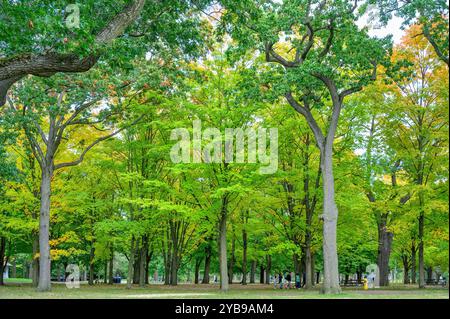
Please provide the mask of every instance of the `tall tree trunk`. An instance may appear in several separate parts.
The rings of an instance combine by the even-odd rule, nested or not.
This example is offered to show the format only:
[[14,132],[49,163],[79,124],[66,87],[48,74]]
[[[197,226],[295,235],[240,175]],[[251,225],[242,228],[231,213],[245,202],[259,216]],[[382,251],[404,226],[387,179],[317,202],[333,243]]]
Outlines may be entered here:
[[431,266],[427,268],[427,281],[431,281],[433,278],[432,279],[433,275],[433,269]]
[[419,194],[420,209],[419,222],[419,230],[418,234],[419,238],[418,257],[419,261],[419,288],[425,288],[425,275],[424,254],[424,213],[423,204],[424,200],[423,198],[424,196],[422,191],[420,191]]
[[139,239],[136,239],[135,255],[134,259],[133,270],[133,284],[139,284],[140,272],[140,268],[141,256],[140,252],[141,250],[140,243]]
[[109,285],[113,285],[114,269],[114,249],[112,244],[111,244],[110,248],[110,252],[109,269]]
[[225,195],[222,199],[222,204],[219,225],[219,257],[220,271],[221,291],[226,292],[229,288],[228,278],[227,255],[227,198]]
[[[304,116],[311,130],[313,131],[317,145],[320,151],[320,166],[322,174],[323,198],[323,212],[321,218],[323,221],[323,251],[324,281],[322,286],[321,293],[328,294],[336,294],[341,292],[339,284],[339,274],[336,237],[338,213],[337,207],[335,201],[335,192],[332,157],[333,157],[333,144],[342,107],[343,99],[348,94],[339,93],[334,81],[323,74],[312,74],[318,79],[324,83],[330,93],[333,106],[326,136],[325,136],[310,111],[310,107],[306,99],[303,100],[304,105],[299,104],[289,91],[285,96],[290,105],[298,112]],[[352,90],[347,92],[351,94]]]
[[211,245],[208,241],[208,245],[205,248],[205,256],[204,273],[202,281],[202,284],[208,284],[210,281],[210,272],[211,254]]
[[203,260],[204,259],[199,257],[197,258],[196,258],[195,262],[194,279],[194,284],[199,284],[199,279],[200,267]]
[[311,257],[311,269],[310,267],[311,275],[311,287],[316,285],[315,277],[316,272],[315,269],[315,255],[311,253],[311,249],[310,251]]
[[[320,186],[320,179],[321,171],[320,166],[316,177],[314,193],[314,195],[311,199],[310,192],[310,178],[309,173],[310,169],[309,165],[310,161],[310,156],[309,147],[311,142],[310,139],[310,135],[306,133],[306,137],[305,144],[306,150],[304,153],[304,159],[303,163],[304,171],[304,176],[303,181],[304,191],[305,219],[306,226],[305,235],[304,256],[305,270],[305,274],[304,287],[308,289],[312,288],[314,281],[313,279],[314,275],[313,263],[311,253],[312,229],[312,219],[316,204],[317,200],[316,192]],[[296,271],[297,274],[298,272],[301,276],[301,273]]]
[[170,226],[170,236],[172,245],[172,249],[171,270],[170,285],[177,285],[178,275],[177,277],[179,265],[179,258],[180,254],[179,249],[179,238],[177,230],[179,223],[177,222],[169,222]]
[[231,284],[233,283],[233,271],[235,260],[235,240],[234,225],[232,228],[232,238],[231,253],[230,260],[228,264],[228,283]]
[[307,273],[306,266],[306,262],[305,257],[306,259],[305,253],[304,251],[301,259],[301,267],[302,271],[301,276],[301,281],[303,281],[303,283],[306,283],[306,271]]
[[311,235],[310,231],[307,231],[306,235],[305,244],[305,275],[306,273],[305,279],[305,283],[304,288],[308,289],[312,288],[313,284],[313,278],[314,270],[312,269],[313,263],[312,264],[311,247]]
[[175,253],[175,250],[172,256],[171,269],[170,281],[170,285],[176,286],[177,285],[178,277],[178,266],[179,268],[178,261],[178,252]]
[[245,226],[242,231],[243,249],[242,268],[242,277],[243,275],[242,281],[242,285],[247,285],[247,232],[245,228]]
[[133,280],[134,260],[135,254],[135,239],[134,234],[131,239],[130,255],[129,259],[128,268],[127,285],[127,289],[131,289],[132,288]]
[[38,286],[39,276],[39,256],[38,258],[39,250],[39,235],[33,232],[32,256],[31,269],[31,274],[32,284],[33,288]]
[[49,240],[50,231],[49,233],[50,221],[50,207],[51,185],[51,180],[53,173],[53,165],[51,164],[42,168],[40,191],[40,207],[39,230],[39,245],[40,249],[39,268],[39,281],[37,289],[42,292],[51,290],[51,264]]
[[335,201],[335,195],[333,169],[332,158],[332,142],[330,145],[325,147],[322,155],[321,156],[321,164],[323,183],[323,213],[322,217],[323,221],[323,252],[324,274],[324,281],[322,287],[321,292],[327,294],[333,294],[340,293],[338,263],[336,240],[336,233],[338,213]]
[[164,285],[170,285],[170,281],[171,267],[171,260],[170,255],[166,256],[168,257],[166,261],[165,260],[164,275]]
[[252,260],[251,262],[250,277],[250,283],[253,284],[255,283],[256,265],[256,260]]
[[410,283],[409,272],[410,269],[409,258],[407,254],[402,254],[401,258],[403,266],[403,277],[404,275],[403,282],[404,284],[408,284]]
[[387,213],[382,213],[384,214],[380,214],[380,218],[378,222],[378,251],[377,262],[379,270],[379,284],[384,287],[389,285],[389,262],[393,237],[393,233],[387,230]]
[[416,284],[416,257],[417,249],[415,244],[415,240],[413,239],[411,246],[411,282],[412,284]]
[[403,270],[404,274],[404,278],[403,283],[406,284],[410,284],[409,271],[409,267],[405,267],[404,265]]
[[272,261],[271,255],[266,255],[266,267],[265,278],[265,282],[266,284],[270,284],[270,277]]
[[260,267],[260,284],[264,284],[264,283],[265,275],[264,277],[265,270],[264,265],[261,264]]
[[[95,248],[92,242],[91,250],[90,248],[89,265],[89,279],[88,284],[90,285],[94,285],[94,266]],[[59,278],[58,279],[59,281]]]
[[139,286],[141,287],[145,287],[146,283],[146,278],[147,270],[146,272],[147,258],[147,254],[148,246],[147,237],[143,235],[142,240],[142,244],[140,252],[140,270],[139,275],[140,273],[139,280]]
[[170,283],[170,269],[171,259],[170,255],[171,251],[171,244],[168,236],[168,232],[166,230],[165,234],[166,240],[163,240],[162,243],[163,262],[164,264],[164,273],[163,277],[164,285],[169,285]]
[[[30,273],[30,277],[32,280],[32,287],[37,288],[39,279],[39,233],[35,229],[32,233],[32,257]],[[36,185],[37,180],[36,175],[36,160],[31,151],[29,157],[28,157],[31,173],[31,180],[33,185]],[[38,201],[40,197],[40,190],[35,187],[32,188],[33,197]],[[33,220],[38,220],[39,214],[37,210],[33,208],[32,215]]]

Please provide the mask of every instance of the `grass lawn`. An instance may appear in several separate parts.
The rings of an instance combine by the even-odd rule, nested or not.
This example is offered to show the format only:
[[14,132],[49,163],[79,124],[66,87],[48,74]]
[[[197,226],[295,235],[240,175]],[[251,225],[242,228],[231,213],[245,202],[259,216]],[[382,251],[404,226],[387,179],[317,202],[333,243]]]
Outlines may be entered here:
[[89,286],[84,284],[78,289],[67,289],[64,284],[53,284],[52,292],[44,293],[39,293],[27,283],[14,283],[10,282],[0,288],[0,299],[20,298],[31,299],[39,298],[70,299],[144,299],[148,298],[187,299],[219,299],[223,298],[232,299],[325,299],[331,298],[344,299],[449,299],[449,290],[444,288],[427,288],[422,290],[409,286],[394,286],[384,289],[377,289],[365,291],[357,288],[344,288],[342,294],[334,296],[326,296],[319,294],[319,289],[309,290],[285,290],[273,289],[273,286],[255,284],[244,286],[237,284],[232,285],[228,293],[220,293],[217,285],[203,285],[181,284],[176,287],[157,285],[150,285],[145,288],[134,287],[130,290],[126,289],[125,285],[116,285],[112,286],[104,285]]
[[4,279],[5,283],[12,283],[10,284],[19,283],[27,283],[31,284],[32,282],[32,280],[27,278],[7,278],[9,279]]

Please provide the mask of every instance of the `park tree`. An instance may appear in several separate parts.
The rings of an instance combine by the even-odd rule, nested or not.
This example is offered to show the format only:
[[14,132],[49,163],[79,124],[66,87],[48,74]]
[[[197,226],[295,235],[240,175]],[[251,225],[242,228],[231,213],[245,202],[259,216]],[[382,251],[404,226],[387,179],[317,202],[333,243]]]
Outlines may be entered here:
[[[368,199],[365,187],[364,168],[360,163],[365,154],[361,154],[360,140],[361,124],[364,123],[367,105],[362,102],[364,98],[359,99],[359,95],[351,98],[347,103],[347,107],[342,111],[341,124],[337,132],[334,153],[336,165],[335,175],[336,187],[336,201],[338,209],[342,212],[338,226],[338,247],[339,269],[341,276],[341,281],[344,285],[355,284],[349,282],[351,275],[356,274],[356,283],[360,284],[368,266],[375,263],[377,247],[377,228],[374,227],[373,220],[377,220],[377,216],[374,212]],[[370,89],[368,88],[360,96],[365,96]]]
[[[166,118],[174,109],[174,104],[169,101],[169,94],[167,90],[152,89],[137,95],[135,101],[130,101],[131,105],[130,111],[138,118],[145,116],[144,120],[131,127],[127,127],[121,134],[121,138],[114,140],[110,146],[113,156],[110,163],[116,185],[115,196],[122,222],[129,227],[121,240],[126,243],[125,253],[128,259],[128,289],[134,283],[144,287],[148,280],[148,268],[154,249],[154,243],[160,239],[160,233],[163,228],[163,218],[167,212],[160,209],[160,205],[172,203],[163,195],[171,188],[167,185],[168,137],[167,129],[170,125]],[[105,233],[114,231],[104,221],[101,227],[102,239]],[[105,240],[101,246],[109,246],[112,251],[113,243]],[[175,99],[175,95],[170,97]]]
[[[287,237],[282,241],[288,240],[295,247],[292,253],[294,273],[305,274],[305,288],[312,288],[313,284],[314,272],[314,247],[317,243],[319,225],[317,221],[318,212],[320,208],[321,192],[321,181],[320,154],[314,146],[314,139],[306,123],[303,122],[293,108],[288,108],[282,103],[278,103],[264,112],[267,118],[266,122],[268,126],[279,128],[279,171],[272,177],[266,191],[276,198],[281,199],[277,202],[271,203],[273,216],[277,218],[276,228]],[[299,134],[292,135],[293,130]]]
[[416,264],[417,247],[416,243],[417,239],[416,222],[414,218],[414,214],[406,214],[405,217],[397,221],[393,227],[393,231],[398,230],[395,234],[395,240],[393,243],[392,249],[393,255],[399,259],[403,268],[403,283],[405,284],[416,283]]
[[[67,248],[75,248],[82,251],[80,258],[87,269],[89,285],[93,285],[96,275],[95,268],[105,255],[101,240],[99,243],[95,229],[96,224],[113,217],[113,213],[116,208],[115,201],[116,190],[113,181],[115,177],[109,165],[105,147],[95,152],[89,153],[83,164],[72,169],[59,172],[53,184],[53,190],[52,237],[56,237],[57,230],[63,235],[68,232],[72,231],[76,233],[77,237],[75,244]],[[103,133],[93,128],[81,128],[84,132],[76,137],[84,140],[90,136],[99,136]],[[74,255],[73,251],[68,250],[60,261],[66,260]],[[53,261],[56,254],[52,254]]]
[[425,232],[424,228],[426,211],[429,206],[428,201],[434,197],[433,193],[429,188],[441,178],[440,171],[447,160],[448,136],[448,65],[443,65],[425,36],[416,36],[420,26],[413,26],[407,32],[402,43],[396,48],[394,58],[408,61],[410,76],[406,78],[402,77],[390,76],[393,82],[392,93],[395,101],[388,115],[391,130],[386,134],[391,147],[396,149],[400,160],[399,165],[408,175],[409,179],[415,186],[413,190],[415,200],[419,210],[418,223],[419,287],[424,288],[425,284],[424,247]]
[[[80,149],[77,153],[69,155],[70,159],[56,162],[61,146],[67,147],[69,145],[66,141],[74,137],[72,128],[81,125],[112,124],[110,117],[114,115],[118,115],[123,107],[117,97],[114,101],[104,99],[111,90],[117,94],[111,81],[108,89],[104,82],[94,82],[95,78],[80,79],[76,76],[64,75],[60,77],[54,77],[49,80],[32,79],[24,85],[17,88],[13,96],[8,97],[8,106],[5,111],[5,115],[11,117],[19,129],[23,130],[26,139],[41,170],[40,191],[39,248],[39,291],[46,291],[50,289],[50,248],[49,244],[50,228],[50,212],[51,182],[55,171],[68,167],[75,166],[82,162],[87,152],[97,144],[119,133],[123,128],[117,128],[88,143],[84,140],[72,147]],[[103,111],[94,110],[102,100],[105,106]],[[122,84],[122,87],[128,87],[128,84]]]
[[[245,149],[238,149],[237,145],[240,138],[245,139],[248,146],[250,137],[248,129],[256,130],[263,125],[256,123],[254,116],[259,104],[252,101],[246,94],[246,89],[241,86],[246,67],[245,62],[233,64],[224,53],[224,44],[220,43],[211,53],[211,57],[202,63],[192,65],[190,71],[192,76],[188,83],[190,88],[191,96],[185,107],[189,112],[190,127],[196,124],[195,120],[200,120],[205,131],[201,133],[203,138],[200,152],[193,148],[193,163],[185,166],[198,168],[197,184],[192,184],[194,194],[203,194],[203,199],[197,200],[198,204],[210,213],[208,219],[210,223],[218,227],[218,239],[221,289],[227,292],[236,260],[236,242],[237,230],[233,222],[249,208],[243,205],[245,196],[250,192],[250,184],[258,184],[261,178],[258,172],[260,166],[254,163],[242,163],[242,159],[246,159],[250,157]],[[231,224],[231,253],[228,253],[227,224]],[[264,152],[270,152],[274,154],[273,144],[270,143],[263,148]],[[233,129],[232,137],[227,137],[226,129]],[[260,161],[263,156],[269,157],[264,154],[258,154]],[[242,130],[244,136],[240,136],[238,130]],[[260,165],[266,166],[268,162]]]
[[[236,3],[223,1],[228,10],[224,16],[224,30],[230,33],[240,44],[237,49],[230,49],[237,56],[244,50],[252,49],[264,54],[266,61],[275,64],[272,69],[275,76],[267,80],[268,85],[286,99],[295,110],[305,118],[315,138],[316,144],[320,151],[323,186],[323,213],[320,217],[323,221],[324,293],[336,293],[340,292],[338,273],[338,262],[336,244],[336,229],[338,213],[335,202],[335,195],[333,171],[333,145],[340,115],[346,97],[362,90],[367,84],[376,79],[378,65],[382,64],[389,52],[389,40],[369,38],[367,30],[358,28],[356,23],[364,7],[358,7],[357,2],[337,1],[330,3],[323,1],[285,1],[278,3],[270,3],[255,1],[248,1]],[[328,112],[327,125],[321,129],[314,114],[324,100],[328,102],[318,112]]]
[[356,114],[357,123],[354,127],[355,142],[353,144],[354,149],[362,151],[356,164],[359,169],[355,183],[361,187],[366,195],[369,206],[367,207],[372,213],[370,219],[375,221],[378,232],[377,263],[380,275],[380,286],[387,286],[389,282],[389,271],[390,257],[394,236],[393,227],[396,221],[405,213],[403,207],[411,198],[411,194],[401,167],[401,162],[395,149],[390,145],[388,136],[392,133],[389,128],[386,111],[393,108],[392,101],[385,93],[387,89],[384,77],[369,87],[362,93],[350,101],[354,106]]

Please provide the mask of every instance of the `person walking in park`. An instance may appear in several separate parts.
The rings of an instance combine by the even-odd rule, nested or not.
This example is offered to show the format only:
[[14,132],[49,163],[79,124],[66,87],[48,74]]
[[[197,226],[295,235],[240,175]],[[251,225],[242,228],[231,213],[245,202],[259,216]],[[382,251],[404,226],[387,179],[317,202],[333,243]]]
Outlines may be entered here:
[[280,289],[283,289],[283,276],[281,272],[280,272],[278,276],[278,281]]
[[295,285],[296,289],[302,288],[301,287],[301,281],[300,277],[301,278],[299,273],[296,273],[295,278]]
[[286,284],[288,289],[291,289],[291,278],[292,280],[291,276],[291,273],[289,272],[287,272],[286,279]]
[[372,271],[367,278],[368,280],[368,284],[369,288],[373,289],[374,287],[375,289],[375,273]]
[[368,281],[367,276],[364,276],[363,283],[363,288],[364,290],[368,290]]

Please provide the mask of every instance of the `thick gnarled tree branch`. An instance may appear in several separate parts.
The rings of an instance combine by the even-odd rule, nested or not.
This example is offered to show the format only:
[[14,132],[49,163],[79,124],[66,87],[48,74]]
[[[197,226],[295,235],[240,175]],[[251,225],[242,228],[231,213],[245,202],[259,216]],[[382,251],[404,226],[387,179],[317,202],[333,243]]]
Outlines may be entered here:
[[[97,62],[99,57],[98,53],[93,52],[89,57],[81,58],[75,54],[62,54],[53,52],[49,52],[44,54],[28,54],[9,59],[7,58],[0,63],[0,107],[6,103],[6,96],[9,89],[13,84],[22,78],[27,75],[43,76],[46,77],[51,76],[58,72],[85,72],[92,68]],[[122,11],[113,18],[96,36],[95,41],[97,45],[104,45],[109,43],[123,33],[127,27],[133,23],[139,15],[145,4],[146,0],[134,0],[124,7]]]

